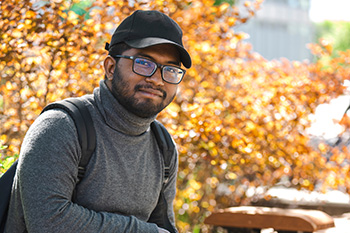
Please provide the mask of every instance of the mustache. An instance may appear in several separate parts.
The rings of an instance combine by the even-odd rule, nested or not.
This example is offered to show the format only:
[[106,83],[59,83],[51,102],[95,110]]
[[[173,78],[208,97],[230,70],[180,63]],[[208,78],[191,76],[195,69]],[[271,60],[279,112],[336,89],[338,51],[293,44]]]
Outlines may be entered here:
[[141,89],[152,89],[162,92],[163,96],[163,98],[164,100],[167,96],[166,90],[165,92],[162,88],[154,87],[153,85],[149,84],[139,84],[135,86],[134,89],[135,91],[139,91]]

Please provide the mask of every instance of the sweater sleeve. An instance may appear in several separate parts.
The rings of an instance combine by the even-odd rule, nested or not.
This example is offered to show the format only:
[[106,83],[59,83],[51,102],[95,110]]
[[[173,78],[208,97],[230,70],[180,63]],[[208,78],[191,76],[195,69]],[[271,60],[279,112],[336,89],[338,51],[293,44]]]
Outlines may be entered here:
[[[6,232],[24,232],[20,227],[24,228],[29,232],[62,232],[66,233],[73,232],[95,233],[100,232],[158,232],[156,225],[142,221],[132,216],[126,216],[114,213],[98,212],[72,202],[71,198],[77,181],[77,169],[81,153],[76,130],[73,120],[66,114],[60,110],[51,110],[42,114],[30,128],[26,135],[22,145],[19,163],[9,210],[9,218],[6,228]],[[20,224],[19,219],[23,220]]]

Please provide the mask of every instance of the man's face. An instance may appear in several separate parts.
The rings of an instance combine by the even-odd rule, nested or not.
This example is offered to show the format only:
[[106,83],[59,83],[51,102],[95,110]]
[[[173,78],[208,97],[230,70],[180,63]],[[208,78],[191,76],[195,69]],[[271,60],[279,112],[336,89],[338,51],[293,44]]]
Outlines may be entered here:
[[[164,109],[174,98],[176,94],[178,86],[177,84],[171,84],[162,80],[161,73],[159,67],[151,77],[144,77],[133,72],[132,68],[133,64],[133,60],[122,58],[120,58],[116,66],[110,88],[112,93],[119,102],[124,107],[129,111],[138,116],[147,118],[154,116]],[[132,49],[125,51],[122,55],[146,58],[147,59],[163,65],[174,65],[179,66],[180,62],[179,53],[174,45],[164,44],[149,47],[144,49]]]

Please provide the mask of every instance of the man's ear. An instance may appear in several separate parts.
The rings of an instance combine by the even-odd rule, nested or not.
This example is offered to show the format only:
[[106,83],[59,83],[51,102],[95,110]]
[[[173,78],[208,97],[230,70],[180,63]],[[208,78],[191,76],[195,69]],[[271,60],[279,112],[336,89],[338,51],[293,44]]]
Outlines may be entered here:
[[105,75],[108,81],[111,81],[113,79],[116,63],[115,59],[109,55],[105,58],[104,63],[104,65]]

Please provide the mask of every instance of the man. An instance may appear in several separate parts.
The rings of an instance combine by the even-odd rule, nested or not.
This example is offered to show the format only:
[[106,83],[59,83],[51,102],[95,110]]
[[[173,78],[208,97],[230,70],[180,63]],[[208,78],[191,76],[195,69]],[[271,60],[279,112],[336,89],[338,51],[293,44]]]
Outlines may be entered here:
[[[181,63],[188,69],[191,65],[191,58],[182,45],[182,31],[174,21],[162,13],[155,11],[136,11],[122,22],[114,33],[110,44],[105,45],[109,53],[104,62],[105,78],[95,90],[93,94],[82,97],[91,114],[96,133],[96,147],[88,165],[83,179],[77,185],[77,172],[81,152],[76,129],[73,121],[65,111],[55,109],[44,112],[31,126],[24,139],[12,193],[8,218],[5,232],[66,232],[169,232],[148,221],[157,204],[159,194],[162,188],[163,176],[163,159],[155,138],[150,129],[150,125],[156,117],[174,98],[185,71],[180,67]],[[171,223],[171,231],[176,232],[172,203],[176,193],[177,155],[176,151],[171,160],[169,180],[165,186],[164,191],[168,211],[164,213]]]

